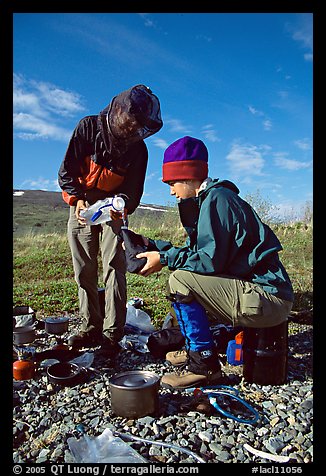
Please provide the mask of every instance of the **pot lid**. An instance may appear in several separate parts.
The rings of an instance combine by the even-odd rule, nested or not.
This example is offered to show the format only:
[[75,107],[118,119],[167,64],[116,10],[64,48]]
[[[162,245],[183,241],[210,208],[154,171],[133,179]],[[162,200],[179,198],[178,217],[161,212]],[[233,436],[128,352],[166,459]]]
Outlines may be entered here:
[[45,319],[45,322],[48,323],[52,324],[61,323],[67,322],[69,319],[68,317],[63,316],[61,317],[49,317]]
[[127,371],[115,375],[110,379],[110,383],[113,387],[123,389],[139,389],[148,387],[154,385],[160,379],[157,375],[151,372],[145,371]]

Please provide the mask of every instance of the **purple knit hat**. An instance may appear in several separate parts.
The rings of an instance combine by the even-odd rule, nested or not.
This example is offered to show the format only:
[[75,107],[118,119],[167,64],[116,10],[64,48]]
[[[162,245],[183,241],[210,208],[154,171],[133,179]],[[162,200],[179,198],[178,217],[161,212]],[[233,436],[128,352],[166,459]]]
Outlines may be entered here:
[[162,181],[166,182],[191,179],[204,180],[208,175],[208,151],[205,145],[201,140],[186,136],[171,144],[165,151],[163,162],[163,177]]

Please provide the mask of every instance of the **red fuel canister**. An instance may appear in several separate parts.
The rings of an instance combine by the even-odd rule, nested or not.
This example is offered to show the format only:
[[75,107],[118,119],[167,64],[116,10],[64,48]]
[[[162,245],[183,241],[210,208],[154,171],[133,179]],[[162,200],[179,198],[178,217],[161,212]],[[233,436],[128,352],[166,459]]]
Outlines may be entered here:
[[33,362],[28,360],[20,359],[22,360],[18,360],[13,363],[13,376],[15,380],[28,380],[33,378],[35,373],[35,366]]

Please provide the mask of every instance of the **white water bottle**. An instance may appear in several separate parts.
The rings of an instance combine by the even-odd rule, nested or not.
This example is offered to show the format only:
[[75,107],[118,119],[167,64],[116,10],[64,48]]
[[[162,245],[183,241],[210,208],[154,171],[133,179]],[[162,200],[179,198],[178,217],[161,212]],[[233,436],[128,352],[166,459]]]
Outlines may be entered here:
[[102,200],[99,200],[85,210],[81,210],[80,213],[81,216],[86,219],[86,225],[95,225],[106,222],[111,220],[110,214],[110,210],[118,211],[122,213],[125,207],[125,203],[124,199],[120,196],[115,196],[113,197],[109,197]]

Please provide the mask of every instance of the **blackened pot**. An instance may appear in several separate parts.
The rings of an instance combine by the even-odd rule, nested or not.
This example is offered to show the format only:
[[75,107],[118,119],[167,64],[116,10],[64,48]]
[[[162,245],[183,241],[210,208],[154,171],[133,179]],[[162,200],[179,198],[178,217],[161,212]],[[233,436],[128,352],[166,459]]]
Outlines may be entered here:
[[13,343],[17,345],[25,344],[30,343],[34,341],[36,336],[35,329],[33,326],[21,326],[23,327],[18,327],[14,328],[13,333]]
[[146,371],[137,370],[122,372],[111,377],[110,382],[111,406],[112,411],[117,415],[122,417],[134,419],[148,415],[152,415],[156,413],[158,409],[159,399],[159,378],[156,374]]
[[50,383],[63,386],[72,386],[77,384],[81,382],[82,378],[82,369],[76,364],[71,363],[67,362],[60,362],[49,366],[47,369],[47,376]]

